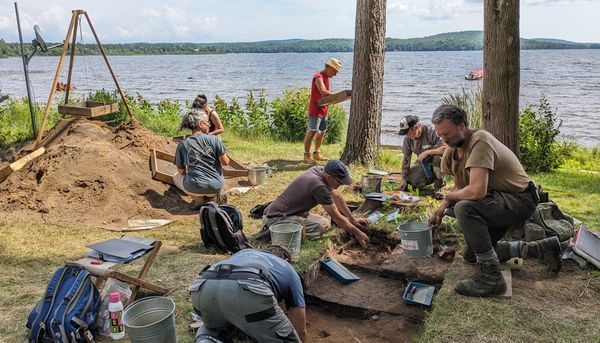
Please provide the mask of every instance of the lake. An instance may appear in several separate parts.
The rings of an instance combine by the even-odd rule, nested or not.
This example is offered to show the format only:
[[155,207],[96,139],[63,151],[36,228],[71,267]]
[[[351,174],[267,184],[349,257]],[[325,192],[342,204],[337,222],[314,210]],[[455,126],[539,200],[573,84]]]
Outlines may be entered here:
[[[343,69],[331,82],[331,88],[335,91],[351,88],[352,53],[283,53],[275,54],[177,55],[143,56],[108,56],[123,90],[131,94],[139,93],[154,103],[163,99],[192,100],[197,93],[204,93],[212,100],[217,93],[229,102],[232,97],[245,97],[247,90],[259,91],[264,88],[269,98],[279,96],[286,89],[310,86],[311,77],[329,57],[336,57],[343,62]],[[521,52],[521,74],[520,105],[537,104],[543,93],[563,121],[561,133],[585,146],[600,146],[600,50],[527,50]],[[482,67],[483,61],[482,51],[446,51],[442,52],[387,52],[385,60],[382,130],[382,144],[401,144],[402,140],[397,134],[400,118],[407,114],[418,115],[422,121],[429,122],[432,112],[440,103],[442,98],[465,89],[470,91],[482,86],[482,81],[467,81],[463,78],[469,71]],[[80,95],[99,88],[116,89],[101,56],[75,56],[73,83],[76,87],[75,94]],[[46,103],[59,57],[35,56],[30,63],[30,76],[33,86],[35,101]],[[17,97],[27,96],[21,58],[0,59],[0,89],[2,93]],[[66,82],[68,56],[60,80]],[[350,101],[343,104],[349,113]]]

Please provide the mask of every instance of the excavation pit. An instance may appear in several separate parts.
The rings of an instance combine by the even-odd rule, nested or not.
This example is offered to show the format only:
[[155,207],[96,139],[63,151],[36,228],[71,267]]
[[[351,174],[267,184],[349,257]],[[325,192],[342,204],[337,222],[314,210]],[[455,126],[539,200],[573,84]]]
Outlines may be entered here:
[[[440,257],[439,239],[434,239],[434,254],[430,257],[410,257],[405,255],[397,232],[391,233],[373,230],[369,234],[371,244],[366,250],[357,245],[346,247],[342,244],[333,247],[326,253],[326,257],[335,259],[361,279],[348,284],[343,284],[322,268],[313,275],[305,291],[307,300],[308,332],[310,341],[337,342],[408,342],[422,330],[426,307],[404,304],[402,294],[408,282],[415,281],[434,286],[438,291],[442,285],[445,274],[452,262],[452,258]],[[444,240],[444,244],[454,249],[459,244],[455,241]]]

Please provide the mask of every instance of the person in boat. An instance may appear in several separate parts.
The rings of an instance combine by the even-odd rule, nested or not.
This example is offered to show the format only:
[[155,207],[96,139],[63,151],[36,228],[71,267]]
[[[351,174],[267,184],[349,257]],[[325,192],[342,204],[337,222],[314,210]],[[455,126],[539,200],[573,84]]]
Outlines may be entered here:
[[[194,311],[201,316],[204,325],[197,330],[195,343],[213,343],[229,340],[225,335],[233,331],[233,326],[260,342],[306,342],[306,309],[302,280],[290,263],[291,257],[289,252],[281,246],[271,246],[265,249],[243,249],[224,261],[218,262],[207,268],[195,280],[189,290]],[[283,301],[287,308],[287,316],[279,304]]]
[[192,109],[198,109],[202,110],[208,114],[209,120],[209,130],[207,134],[210,135],[218,136],[224,132],[224,127],[218,114],[216,110],[208,105],[207,98],[204,94],[199,94],[195,99],[192,104]]
[[441,105],[434,112],[432,119],[436,132],[448,146],[442,158],[441,167],[442,173],[454,176],[455,185],[451,191],[447,193],[439,208],[433,213],[429,220],[430,227],[438,227],[444,216],[453,212],[467,244],[462,256],[467,264],[475,264],[475,273],[470,278],[458,281],[454,287],[457,293],[467,296],[487,296],[500,295],[506,291],[506,283],[502,275],[499,263],[515,257],[540,259],[547,264],[552,272],[559,272],[561,265],[561,247],[557,237],[530,242],[515,241],[507,242],[499,242],[510,227],[521,225],[532,215],[539,201],[537,189],[524,170],[516,155],[489,132],[469,128],[466,111],[454,105]]
[[179,129],[190,129],[193,133],[177,145],[174,164],[177,168],[177,172],[173,177],[174,184],[181,190],[195,198],[191,205],[191,209],[197,209],[206,202],[210,201],[225,202],[224,197],[221,193],[224,183],[222,166],[228,165],[230,161],[225,147],[222,142],[217,136],[208,134],[209,128],[208,115],[202,110],[193,110],[183,117]]
[[[403,149],[402,178],[399,183],[400,190],[404,190],[409,185],[414,188],[422,188],[433,183],[436,192],[440,190],[444,184],[440,169],[440,165],[441,157],[445,150],[446,146],[437,134],[434,128],[426,125],[421,124],[418,117],[413,115],[407,115],[401,119],[399,135],[404,136]],[[417,160],[411,168],[411,161],[413,153],[417,155]]]

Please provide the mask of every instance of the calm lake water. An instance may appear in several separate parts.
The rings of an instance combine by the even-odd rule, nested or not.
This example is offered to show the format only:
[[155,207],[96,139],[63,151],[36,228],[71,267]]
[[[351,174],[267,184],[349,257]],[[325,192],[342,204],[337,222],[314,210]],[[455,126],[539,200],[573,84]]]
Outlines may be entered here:
[[[247,90],[265,90],[269,98],[280,96],[285,89],[309,86],[311,77],[333,55],[343,62],[343,70],[330,82],[333,91],[351,88],[352,53],[283,53],[279,54],[241,54],[182,56],[110,56],[109,60],[123,89],[132,94],[138,92],[155,103],[163,99],[192,100],[197,93],[205,93],[211,100],[217,94],[230,101],[232,97],[245,98]],[[585,146],[600,146],[600,50],[532,50],[522,51],[520,100],[521,106],[538,103],[543,93],[563,121],[561,133]],[[434,109],[440,104],[442,98],[463,89],[472,90],[482,86],[482,81],[465,81],[463,76],[473,69],[481,67],[483,62],[482,51],[459,52],[390,52],[386,54],[385,63],[382,131],[382,144],[400,144],[402,139],[396,134],[401,116],[413,113],[428,123]],[[73,83],[77,88],[75,94],[80,95],[99,88],[114,89],[114,84],[101,56],[75,56]],[[35,56],[30,63],[30,73],[36,101],[46,103],[59,57]],[[19,98],[26,94],[21,58],[0,59],[0,91]],[[66,59],[61,79],[66,83],[67,63]],[[343,104],[349,112],[350,101]]]

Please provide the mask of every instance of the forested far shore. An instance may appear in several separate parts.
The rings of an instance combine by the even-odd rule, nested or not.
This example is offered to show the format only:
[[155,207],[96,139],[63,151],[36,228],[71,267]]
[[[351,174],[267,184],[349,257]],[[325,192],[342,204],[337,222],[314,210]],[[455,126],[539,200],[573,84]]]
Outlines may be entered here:
[[[293,52],[297,53],[320,52],[352,52],[354,47],[354,39],[331,38],[315,40],[291,39],[250,42],[214,43],[140,43],[102,44],[108,55],[179,55],[242,53],[278,53]],[[393,38],[386,38],[386,51],[458,51],[483,50],[483,31],[464,31],[459,32],[446,33],[420,38],[401,39]],[[521,38],[521,50],[564,49],[600,49],[600,43],[578,43],[564,40],[539,38],[533,39],[527,39]],[[18,43],[10,42],[0,39],[0,57],[12,57],[20,55],[20,48]],[[82,44],[78,43],[76,49],[76,55],[96,55],[100,53],[98,47],[95,43]],[[55,56],[60,54],[61,48],[48,51],[45,55]],[[28,41],[25,45],[25,50],[30,52],[32,44]],[[57,43],[48,43],[49,46]]]

